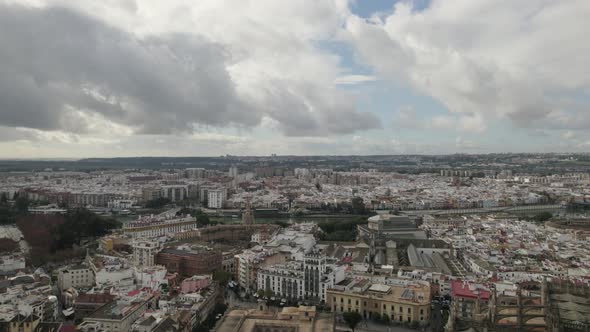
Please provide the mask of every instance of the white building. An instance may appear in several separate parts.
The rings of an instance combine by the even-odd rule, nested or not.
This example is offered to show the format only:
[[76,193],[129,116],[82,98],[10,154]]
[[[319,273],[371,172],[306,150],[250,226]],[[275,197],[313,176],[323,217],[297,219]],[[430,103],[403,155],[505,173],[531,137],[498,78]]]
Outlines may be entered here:
[[156,241],[152,241],[145,239],[141,240],[141,239],[134,240],[132,245],[133,251],[133,262],[135,266],[144,266],[148,267],[154,265],[155,256],[160,249],[160,244]]
[[89,257],[87,261],[94,273],[95,279],[97,286],[111,286],[128,287],[133,285],[133,270],[129,265],[126,259],[114,256],[102,255],[97,255],[92,258]]
[[213,190],[209,190],[208,193],[208,207],[211,208],[218,209],[223,208],[225,202],[227,198],[227,191],[224,189],[215,189]]
[[133,237],[134,239],[139,238],[155,238],[177,233],[193,229],[196,227],[196,218],[188,216],[186,217],[168,219],[164,219],[157,217],[144,217],[134,222],[125,224],[123,228],[124,233]]
[[230,167],[228,172],[228,176],[234,178],[234,179],[237,178],[238,174],[238,168],[235,166],[231,166],[233,167]]
[[89,267],[80,265],[74,267],[63,269],[59,271],[57,284],[59,289],[63,290],[71,288],[91,287],[95,285],[95,278],[94,271]]
[[26,266],[25,264],[25,260],[24,256],[17,254],[13,254],[9,255],[4,255],[0,256],[0,271],[4,272],[8,272],[24,270]]
[[186,185],[165,185],[167,186],[162,186],[161,191],[161,197],[167,198],[171,200],[170,201],[174,202],[181,201],[187,198],[188,198],[188,186]]
[[164,266],[156,265],[155,266],[145,267],[136,267],[134,272],[135,282],[138,288],[149,288],[153,290],[159,289],[160,285],[164,284],[168,284],[168,280],[166,278],[167,270]]
[[274,296],[287,299],[304,299],[304,276],[303,271],[301,268],[301,262],[291,262],[284,264],[278,264],[258,270],[257,279],[258,289],[265,291],[270,290]]
[[130,199],[116,199],[118,200],[113,200],[108,202],[108,207],[112,209],[129,209],[137,203],[136,200]]
[[260,269],[257,275],[257,283],[258,289],[265,290],[270,290],[278,297],[290,299],[310,299],[318,302],[322,301],[326,301],[326,291],[341,281],[345,279],[344,266],[339,266],[327,263],[324,255],[311,253],[304,256],[303,261],[292,261],[285,264],[279,264]]

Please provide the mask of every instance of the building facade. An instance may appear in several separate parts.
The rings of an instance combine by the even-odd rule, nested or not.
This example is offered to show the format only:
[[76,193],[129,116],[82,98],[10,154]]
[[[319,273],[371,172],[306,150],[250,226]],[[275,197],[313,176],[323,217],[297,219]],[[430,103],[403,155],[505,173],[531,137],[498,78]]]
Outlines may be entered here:
[[261,268],[257,274],[257,281],[258,289],[269,290],[278,296],[288,299],[309,299],[318,302],[326,301],[326,291],[344,279],[344,267],[332,264],[328,264],[324,255],[311,253],[304,256],[303,261],[293,261]]
[[168,272],[175,273],[175,272],[183,276],[189,276],[206,274],[210,274],[221,268],[222,256],[220,252],[211,250],[195,251],[182,250],[167,248],[162,250],[156,255],[155,262],[158,265],[162,265],[167,268]]
[[147,267],[155,265],[155,255],[159,252],[160,248],[159,242],[155,241],[145,240],[138,240],[140,239],[134,241],[132,245],[133,251],[133,261],[135,266],[145,266]]
[[224,189],[216,189],[214,190],[208,190],[208,207],[211,208],[216,209],[222,209],[227,198],[227,191]]
[[123,228],[124,234],[129,235],[134,238],[149,238],[165,236],[169,234],[174,234],[180,232],[187,231],[196,228],[196,218],[188,216],[186,217],[167,219],[163,219],[155,217],[145,217],[137,221],[125,224]]
[[95,278],[94,271],[90,267],[84,266],[77,266],[65,269],[59,271],[58,276],[58,286],[60,290],[64,290],[70,288],[91,287],[95,285]]
[[423,325],[427,324],[430,317],[430,288],[425,285],[417,284],[401,286],[395,285],[372,284],[367,280],[361,280],[359,281],[352,281],[346,285],[341,285],[327,290],[327,303],[332,310],[339,313],[348,312],[356,312],[360,314],[365,318],[386,317],[395,322],[417,322]]

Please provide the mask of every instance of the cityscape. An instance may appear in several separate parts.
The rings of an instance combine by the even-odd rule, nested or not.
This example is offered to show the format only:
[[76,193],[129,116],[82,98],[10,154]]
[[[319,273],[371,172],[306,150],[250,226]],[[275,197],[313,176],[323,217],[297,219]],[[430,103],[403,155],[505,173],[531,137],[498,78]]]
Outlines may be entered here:
[[590,42],[590,0],[69,0],[0,0],[0,332],[590,332]]
[[[58,331],[257,331],[269,327],[285,331],[305,330],[412,331],[586,331],[590,325],[590,251],[588,246],[590,239],[590,175],[581,155],[449,156],[308,157],[246,157],[228,156],[205,159],[211,167],[177,167],[185,162],[199,163],[200,159],[161,158],[150,163],[151,168],[119,168],[120,160],[101,159],[101,167],[90,171],[85,162],[43,161],[42,170],[36,162],[9,163],[23,170],[5,170],[0,176],[2,224],[2,285],[0,317],[7,330]],[[124,162],[135,165],[142,161],[131,158]]]

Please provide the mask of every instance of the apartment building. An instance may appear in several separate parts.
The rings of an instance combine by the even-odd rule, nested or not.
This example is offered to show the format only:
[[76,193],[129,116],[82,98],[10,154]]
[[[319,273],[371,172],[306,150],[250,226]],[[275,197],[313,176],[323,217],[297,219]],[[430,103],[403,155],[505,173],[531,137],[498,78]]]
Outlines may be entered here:
[[145,239],[137,239],[132,243],[133,253],[133,262],[135,266],[145,266],[147,267],[155,265],[155,257],[160,249],[160,244],[156,241],[152,241]]
[[315,254],[311,253],[303,257],[303,261],[291,261],[284,264],[279,264],[266,267],[259,270],[257,274],[257,281],[258,289],[269,290],[281,298],[296,299],[314,299],[318,301],[326,301],[326,291],[333,286],[344,279],[344,267],[326,263],[326,257],[320,254]]
[[74,288],[91,287],[95,285],[95,278],[94,271],[88,266],[79,265],[73,267],[67,268],[59,271],[57,284],[60,290],[64,290],[70,288]]
[[209,208],[218,209],[223,208],[224,205],[227,198],[227,191],[224,189],[217,189],[213,190],[208,190],[208,206]]

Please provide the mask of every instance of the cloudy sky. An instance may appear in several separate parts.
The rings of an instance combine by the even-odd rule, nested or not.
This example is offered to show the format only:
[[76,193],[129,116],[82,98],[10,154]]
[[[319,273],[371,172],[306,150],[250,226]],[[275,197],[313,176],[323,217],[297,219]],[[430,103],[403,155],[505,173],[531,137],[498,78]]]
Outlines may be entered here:
[[529,152],[590,151],[590,22],[590,0],[509,0],[288,0],[0,0],[0,158],[24,158],[169,155],[363,154]]

